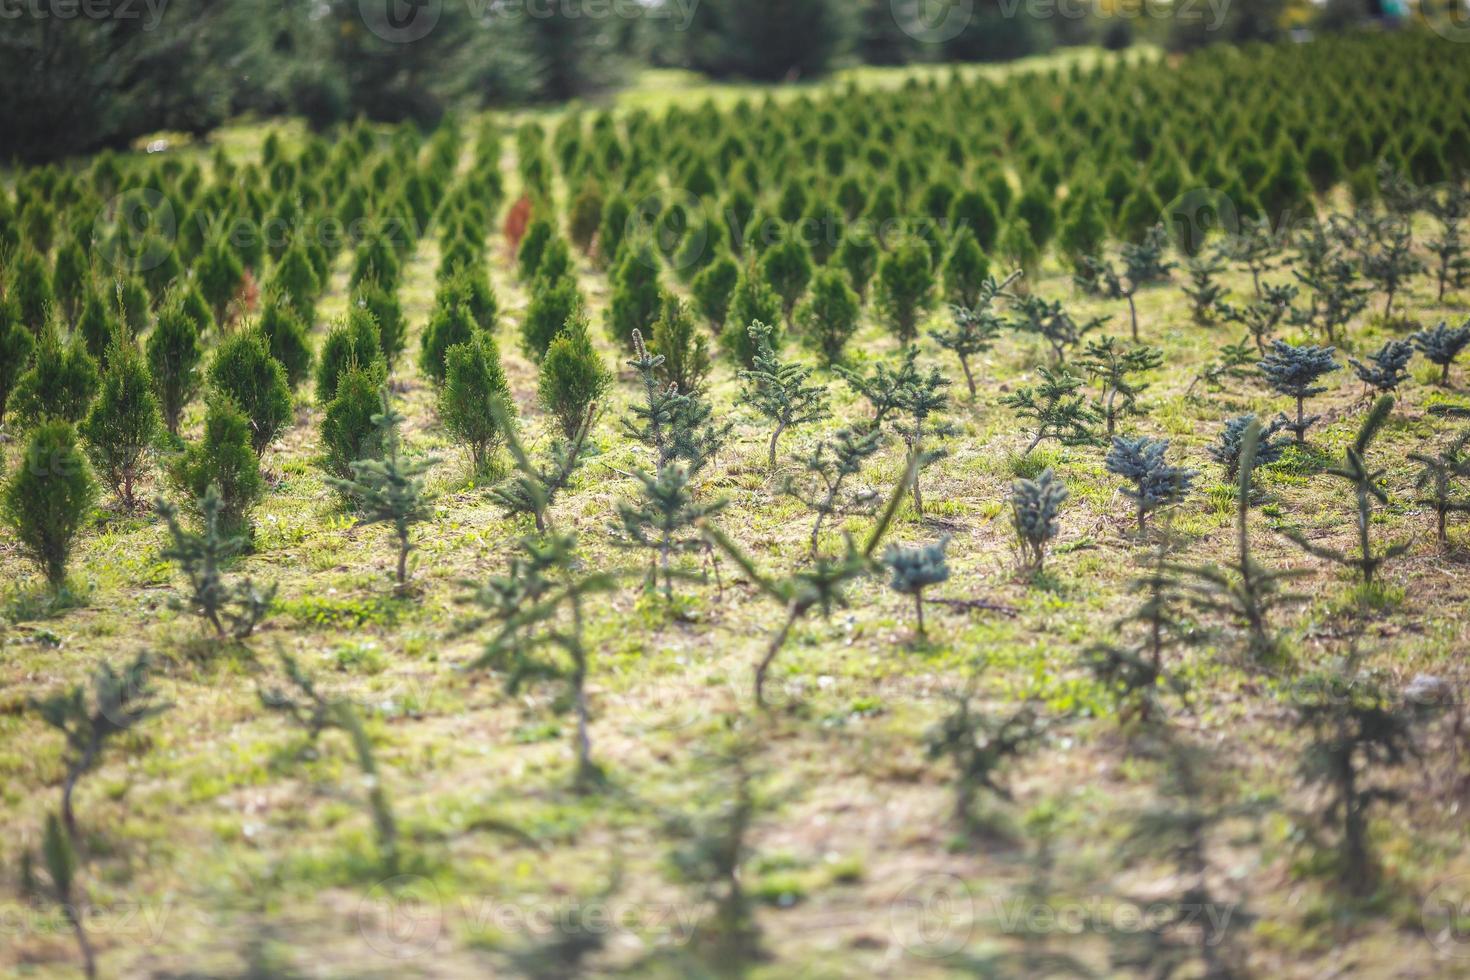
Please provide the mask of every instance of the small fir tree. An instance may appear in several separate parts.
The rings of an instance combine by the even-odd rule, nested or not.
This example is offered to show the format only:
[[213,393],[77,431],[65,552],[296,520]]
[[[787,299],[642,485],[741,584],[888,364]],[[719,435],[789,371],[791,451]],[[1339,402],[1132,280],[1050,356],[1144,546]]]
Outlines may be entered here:
[[708,344],[704,335],[698,329],[686,305],[678,297],[666,297],[663,312],[654,324],[651,338],[651,349],[663,358],[660,371],[662,378],[682,391],[694,393],[702,391],[711,366]]
[[585,317],[572,320],[552,342],[542,363],[538,384],[538,395],[542,405],[556,420],[563,437],[572,441],[587,418],[593,405],[602,399],[612,384],[612,373],[607,369],[592,342]]
[[512,396],[501,363],[498,348],[492,336],[481,332],[471,343],[451,347],[447,353],[445,382],[439,392],[439,414],[447,432],[468,451],[473,471],[478,475],[486,470],[503,437],[491,405],[497,400],[506,401]]
[[47,421],[57,420],[75,424],[85,419],[99,388],[99,376],[97,364],[78,337],[63,344],[54,326],[47,326],[35,348],[30,367],[17,379],[11,398],[10,409],[20,429],[28,429]]
[[994,821],[978,807],[982,792],[1008,803],[1013,797],[1002,779],[1004,770],[1042,740],[1044,729],[1034,706],[1026,704],[1003,716],[984,713],[969,694],[951,695],[953,709],[925,738],[929,758],[948,758],[956,772],[955,822],[970,833],[984,829]]
[[351,464],[353,476],[350,480],[329,479],[328,483],[355,501],[366,525],[385,523],[391,525],[397,541],[396,586],[400,594],[407,591],[408,559],[412,546],[412,527],[431,517],[422,477],[436,461],[432,459],[408,460],[400,453],[399,428],[405,418],[393,409],[385,388],[381,396],[381,410],[374,420],[381,432],[380,440],[384,453],[382,458],[357,460]]
[[950,537],[944,536],[935,542],[914,547],[888,546],[882,557],[882,563],[889,573],[889,586],[901,594],[912,597],[915,607],[917,635],[922,638],[926,635],[923,611],[924,589],[948,581],[950,573],[945,554]]
[[190,495],[196,507],[201,507],[212,487],[220,500],[220,526],[229,536],[242,535],[249,529],[249,514],[264,492],[264,481],[260,473],[259,458],[253,448],[249,422],[230,399],[215,396],[208,400],[202,439],[189,445],[173,460],[169,474],[176,485]]
[[294,417],[290,392],[284,367],[271,356],[265,339],[259,333],[242,333],[226,340],[217,350],[208,371],[208,380],[212,392],[234,402],[249,421],[252,435],[252,447],[259,455],[283,433]]
[[588,450],[587,439],[596,416],[597,407],[595,403],[588,406],[585,415],[571,437],[554,441],[544,465],[533,462],[519,439],[509,407],[505,402],[495,401],[492,405],[512,456],[516,473],[491,490],[491,496],[508,515],[530,514],[539,533],[547,533],[549,526],[549,511],[557,496],[566,489]]
[[1023,574],[1034,576],[1041,574],[1047,549],[1059,532],[1059,519],[1062,506],[1068,497],[1068,490],[1050,467],[1033,479],[1018,479],[1013,482],[1010,503],[1013,529],[1016,534],[1020,569]]
[[1176,503],[1188,493],[1198,473],[1166,462],[1166,455],[1170,444],[1168,440],[1156,440],[1145,437],[1129,438],[1113,435],[1111,447],[1105,459],[1107,471],[1121,477],[1130,483],[1123,492],[1135,502],[1139,535],[1145,533],[1147,516],[1160,508]]
[[916,338],[919,320],[932,304],[934,286],[932,264],[929,249],[921,240],[909,239],[900,243],[881,260],[878,269],[878,308],[901,343],[908,344]]
[[1244,435],[1253,423],[1258,427],[1258,438],[1254,461],[1256,466],[1269,465],[1280,460],[1291,440],[1276,438],[1277,433],[1286,427],[1289,421],[1285,416],[1279,414],[1263,427],[1252,412],[1244,415],[1226,420],[1216,440],[1206,450],[1212,459],[1224,467],[1227,478],[1233,481],[1238,477],[1243,447]]
[[1365,460],[1367,451],[1389,416],[1395,403],[1392,395],[1384,395],[1379,398],[1365,419],[1353,444],[1346,449],[1343,462],[1325,471],[1351,484],[1356,498],[1358,554],[1354,556],[1342,551],[1313,543],[1301,531],[1287,530],[1283,532],[1307,552],[1315,556],[1355,570],[1360,574],[1365,585],[1371,585],[1378,570],[1387,562],[1405,553],[1411,547],[1408,541],[1389,546],[1381,553],[1375,553],[1371,541],[1370,530],[1373,520],[1373,503],[1386,506],[1389,498],[1381,483],[1385,470],[1370,470]]
[[1163,363],[1162,351],[1152,347],[1125,348],[1111,336],[1098,341],[1089,341],[1079,366],[1099,385],[1100,393],[1095,405],[1105,424],[1105,434],[1109,439],[1114,435],[1118,421],[1128,416],[1141,416],[1144,412],[1138,405],[1138,397],[1150,386],[1131,378],[1135,374],[1160,368]]
[[844,483],[860,473],[865,462],[875,454],[882,444],[882,434],[880,429],[858,430],[843,428],[821,442],[803,462],[805,472],[811,475],[814,489],[807,489],[795,477],[788,477],[784,485],[784,492],[798,499],[816,515],[810,538],[810,554],[814,556],[817,552],[821,528],[825,520],[839,511]]
[[1289,284],[1278,285],[1264,284],[1258,298],[1240,308],[1223,302],[1218,307],[1218,313],[1221,319],[1245,327],[1257,347],[1258,353],[1265,355],[1267,342],[1272,340],[1279,326],[1293,314],[1292,304],[1298,294],[1297,288]]
[[1213,251],[1191,258],[1185,263],[1190,282],[1183,289],[1184,293],[1190,298],[1194,321],[1201,326],[1213,321],[1218,306],[1226,294],[1226,288],[1215,278],[1225,271],[1225,265]]
[[145,350],[155,390],[167,429],[171,435],[177,437],[183,411],[198,390],[199,382],[198,368],[203,356],[199,335],[199,325],[185,310],[177,298],[166,302],[158,313],[156,326],[146,341]]
[[1060,301],[1049,302],[1034,294],[1018,297],[1014,305],[1020,317],[1010,325],[1019,332],[1034,335],[1042,339],[1050,348],[1055,365],[1060,366],[1066,361],[1067,354],[1083,341],[1086,335],[1099,328],[1107,321],[1106,316],[1079,322],[1064,309]]
[[1285,427],[1295,435],[1298,446],[1305,444],[1305,432],[1321,417],[1305,415],[1304,400],[1329,390],[1317,383],[1321,377],[1341,369],[1334,359],[1335,348],[1310,345],[1294,346],[1280,340],[1274,340],[1271,351],[1258,363],[1258,368],[1273,390],[1296,400],[1296,418]]
[[738,369],[753,369],[756,350],[749,331],[750,323],[759,322],[774,326],[780,322],[782,315],[779,297],[759,275],[748,272],[742,274],[736,285],[725,324],[719,339],[721,347]]
[[829,367],[843,360],[846,345],[856,331],[861,308],[861,300],[849,285],[849,280],[840,270],[831,267],[818,269],[813,278],[809,296],[797,310],[796,321],[800,325],[802,337],[818,354],[824,365]]
[[700,522],[720,512],[727,503],[722,499],[707,503],[699,503],[694,499],[687,472],[679,463],[664,467],[652,475],[640,469],[631,473],[639,484],[640,494],[637,503],[619,502],[616,507],[619,524],[615,541],[620,547],[646,550],[652,552],[652,563],[649,571],[648,586],[656,589],[661,578],[665,602],[673,602],[673,558],[703,550],[706,544],[695,531]]
[[1054,370],[1043,367],[1038,369],[1041,380],[1035,386],[1025,386],[1001,399],[1001,404],[1012,409],[1022,420],[1028,420],[1036,432],[1021,455],[1028,456],[1044,440],[1055,440],[1066,446],[1093,444],[1097,439],[1094,427],[1102,420],[1081,391],[1085,381],[1062,366]]
[[1439,383],[1448,386],[1450,369],[1453,363],[1470,343],[1470,321],[1460,327],[1452,328],[1442,321],[1435,328],[1415,332],[1410,339],[1415,347],[1424,354],[1429,361],[1441,368]]
[[1430,508],[1436,514],[1436,537],[1442,549],[1448,549],[1447,520],[1451,513],[1470,513],[1470,498],[1456,492],[1456,482],[1470,476],[1470,430],[1462,433],[1447,446],[1434,455],[1426,453],[1410,453],[1408,458],[1421,466],[1414,485],[1424,496],[1416,501],[1416,505]]
[[617,580],[608,572],[586,572],[577,555],[574,536],[554,534],[537,539],[524,538],[505,575],[492,576],[467,597],[481,612],[467,628],[493,627],[483,655],[471,665],[476,669],[494,669],[504,674],[508,693],[517,694],[528,684],[543,681],[564,682],[576,721],[574,741],[576,757],[575,787],[580,791],[590,791],[603,780],[602,770],[593,762],[587,684],[592,652],[585,633],[586,605],[591,596],[613,590]]
[[171,544],[161,554],[162,559],[177,564],[189,583],[188,608],[210,624],[220,639],[242,640],[248,638],[269,613],[277,590],[275,584],[263,589],[248,577],[231,583],[224,574],[224,567],[245,549],[245,539],[226,535],[220,528],[221,500],[217,490],[210,486],[200,507],[203,529],[199,534],[182,527],[177,509],[161,498],[155,502],[155,512],[167,523]]
[[1391,393],[1409,378],[1407,367],[1413,356],[1414,346],[1409,342],[1390,338],[1375,353],[1368,355],[1368,365],[1351,357],[1347,361],[1367,389],[1378,394]]
[[830,415],[825,387],[808,384],[813,370],[795,363],[783,361],[771,345],[771,328],[757,321],[752,323],[749,328],[756,351],[754,369],[740,372],[744,384],[740,398],[774,426],[768,449],[768,469],[774,470],[779,439],[787,428],[823,420]]
[[948,330],[931,330],[931,336],[941,347],[954,353],[959,361],[965,376],[970,399],[974,401],[978,393],[970,361],[975,356],[989,351],[1006,323],[993,309],[993,303],[998,297],[1012,298],[1006,289],[1022,275],[1019,269],[1001,282],[989,277],[983,280],[974,291],[974,301],[967,305],[952,306],[953,327]]
[[660,468],[682,460],[692,478],[702,470],[723,445],[733,427],[733,421],[721,425],[713,422],[713,409],[705,399],[696,393],[686,393],[662,381],[659,374],[664,359],[647,349],[640,332],[636,331],[633,339],[635,355],[628,363],[639,375],[644,395],[643,403],[630,406],[631,418],[622,420],[625,434],[655,452],[655,468]]

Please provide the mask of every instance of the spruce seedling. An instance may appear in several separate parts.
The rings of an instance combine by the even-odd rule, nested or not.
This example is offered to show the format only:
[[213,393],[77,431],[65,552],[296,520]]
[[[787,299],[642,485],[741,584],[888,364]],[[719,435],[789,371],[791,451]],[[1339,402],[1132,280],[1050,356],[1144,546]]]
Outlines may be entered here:
[[243,538],[225,536],[220,527],[221,501],[217,488],[210,486],[201,505],[203,533],[190,532],[181,525],[177,508],[160,498],[155,504],[155,511],[166,522],[172,543],[162,554],[163,559],[176,563],[189,582],[190,592],[188,606],[211,625],[220,639],[242,640],[249,637],[269,612],[277,590],[275,584],[262,590],[248,577],[238,582],[228,582],[222,567],[243,551],[246,543]]
[[1131,375],[1159,368],[1163,363],[1162,351],[1151,346],[1125,348],[1114,338],[1110,336],[1098,341],[1089,341],[1078,366],[1100,385],[1100,394],[1095,406],[1105,423],[1105,435],[1110,438],[1114,435],[1118,421],[1130,415],[1138,416],[1143,414],[1137,403],[1138,396],[1148,388],[1147,384],[1132,380]]
[[66,744],[60,813],[69,841],[74,846],[80,841],[73,803],[73,795],[80,778],[97,768],[108,745],[114,737],[128,732],[143,722],[167,710],[169,705],[156,701],[150,682],[151,663],[147,654],[140,654],[120,673],[104,661],[93,674],[90,704],[85,685],[79,684],[40,700],[32,699],[31,706],[49,726],[63,734]]
[[1378,351],[1368,356],[1368,364],[1349,357],[1349,364],[1368,390],[1380,394],[1391,393],[1410,377],[1406,369],[1413,356],[1414,346],[1409,342],[1391,338],[1381,346]]
[[590,405],[573,438],[554,440],[544,465],[533,462],[516,432],[509,408],[503,401],[498,400],[491,405],[512,456],[516,473],[491,490],[491,496],[508,515],[530,514],[538,532],[545,533],[549,526],[549,510],[555,499],[568,485],[588,450],[588,436],[597,414],[597,404]]
[[1008,787],[1001,781],[1004,770],[1028,752],[1044,735],[1044,726],[1034,707],[1026,704],[1006,715],[996,715],[981,711],[970,694],[949,694],[954,709],[925,737],[929,758],[948,758],[956,771],[955,821],[971,832],[983,827],[989,822],[977,809],[978,798],[983,790],[1003,801],[1013,800]]
[[1436,535],[1441,548],[1448,548],[1447,519],[1451,513],[1470,513],[1470,498],[1456,492],[1455,481],[1470,477],[1470,430],[1463,432],[1446,447],[1436,454],[1410,453],[1408,458],[1422,466],[1414,485],[1424,496],[1416,501],[1417,505],[1431,508],[1436,516]]
[[1042,572],[1047,548],[1059,531],[1059,518],[1062,505],[1068,497],[1068,490],[1050,467],[1034,479],[1018,479],[1013,482],[1010,500],[1013,528],[1015,532],[1020,557],[1019,564],[1021,573],[1034,576]]
[[881,561],[890,574],[889,586],[901,594],[912,597],[915,606],[917,635],[922,638],[926,635],[923,611],[924,589],[948,581],[951,574],[945,557],[950,536],[945,535],[933,543],[910,547],[891,545],[884,552]]
[[1423,353],[1428,360],[1441,368],[1439,384],[1448,385],[1451,365],[1470,343],[1470,321],[1460,327],[1452,328],[1442,321],[1432,329],[1418,331],[1410,337],[1416,348]]
[[988,276],[978,288],[974,303],[969,306],[951,306],[953,328],[946,330],[933,330],[929,333],[941,347],[952,352],[958,359],[965,377],[971,402],[975,400],[977,391],[971,359],[990,350],[1007,323],[992,309],[995,299],[1001,297],[1011,298],[1006,289],[1022,275],[1021,271],[1015,271],[1002,282]]
[[1285,427],[1294,434],[1298,445],[1305,445],[1305,433],[1321,416],[1307,416],[1304,411],[1304,400],[1329,390],[1316,382],[1325,375],[1341,369],[1334,359],[1335,348],[1310,345],[1295,346],[1276,339],[1272,344],[1272,350],[1258,363],[1258,368],[1273,390],[1296,400],[1296,418]]
[[1129,438],[1114,436],[1105,463],[1108,472],[1123,478],[1132,485],[1124,487],[1124,493],[1135,502],[1139,535],[1145,532],[1147,516],[1158,509],[1177,502],[1187,494],[1197,475],[1196,471],[1169,464],[1165,457],[1170,445],[1169,440],[1157,440],[1144,437]]
[[641,487],[638,503],[621,502],[617,504],[619,534],[615,541],[620,547],[644,549],[654,553],[648,579],[649,587],[656,587],[661,577],[665,602],[673,602],[673,557],[703,550],[706,542],[695,532],[699,522],[721,511],[728,503],[722,499],[706,504],[696,502],[691,491],[688,474],[680,464],[674,462],[651,475],[642,470],[634,470],[632,474]]
[[783,361],[771,345],[771,328],[756,320],[748,327],[756,351],[753,370],[742,370],[739,374],[744,383],[740,398],[774,426],[768,446],[768,470],[775,470],[778,441],[787,428],[823,420],[830,415],[825,387],[809,384],[812,369],[793,362]]
[[1325,472],[1351,483],[1356,501],[1358,545],[1358,554],[1354,556],[1340,550],[1312,543],[1299,531],[1287,529],[1284,533],[1306,551],[1314,556],[1354,569],[1360,574],[1365,585],[1371,585],[1377,572],[1384,563],[1405,553],[1411,545],[1407,541],[1392,545],[1380,553],[1374,553],[1370,536],[1374,504],[1387,505],[1388,495],[1381,483],[1385,470],[1371,470],[1366,463],[1366,453],[1394,407],[1394,396],[1384,395],[1377,400],[1365,419],[1353,444],[1346,449],[1343,461]]
[[1039,368],[1040,383],[1024,387],[1001,399],[1001,404],[1013,409],[1020,418],[1030,421],[1035,434],[1021,455],[1028,456],[1043,440],[1054,439],[1067,446],[1090,444],[1097,440],[1094,428],[1101,420],[1097,412],[1088,406],[1086,396],[1080,392],[1085,382],[1064,366],[1055,369]]
[[575,716],[576,787],[581,791],[591,790],[603,777],[600,768],[592,761],[589,710],[586,688],[591,653],[585,637],[586,602],[595,594],[611,591],[617,583],[612,573],[584,571],[573,535],[552,533],[536,539],[523,538],[505,574],[493,576],[482,584],[467,583],[473,590],[466,600],[482,612],[464,627],[469,632],[492,624],[494,631],[482,655],[470,665],[472,669],[494,669],[504,673],[507,691],[514,696],[528,683],[557,680],[565,684]]
[[424,491],[424,475],[437,460],[431,459],[409,460],[402,455],[398,428],[406,419],[392,408],[386,388],[381,395],[381,412],[372,419],[379,429],[384,454],[381,459],[356,460],[351,463],[353,478],[346,480],[327,478],[327,482],[356,502],[365,526],[381,523],[391,524],[398,544],[396,571],[397,590],[402,593],[407,591],[408,557],[412,547],[411,527],[430,518],[430,510]]
[[[1226,420],[1215,442],[1205,449],[1211,458],[1224,467],[1227,478],[1233,481],[1238,478],[1245,432],[1258,419],[1252,412],[1244,415]],[[1275,438],[1276,434],[1287,426],[1288,418],[1279,414],[1264,427],[1258,426],[1259,433],[1255,459],[1256,466],[1269,465],[1279,460],[1289,444],[1288,440]]]
[[794,478],[788,477],[783,492],[796,498],[816,514],[810,538],[810,555],[816,555],[820,531],[825,520],[838,511],[844,483],[861,472],[863,465],[881,446],[882,434],[880,429],[858,430],[842,428],[830,438],[821,442],[804,461],[804,470],[814,478],[817,485],[814,491],[806,491]]

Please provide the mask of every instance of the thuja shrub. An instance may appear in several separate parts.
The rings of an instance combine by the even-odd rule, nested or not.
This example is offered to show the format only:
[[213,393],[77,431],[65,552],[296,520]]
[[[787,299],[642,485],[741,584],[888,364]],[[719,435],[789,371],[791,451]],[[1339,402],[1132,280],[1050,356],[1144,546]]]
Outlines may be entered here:
[[0,299],[0,420],[4,417],[11,395],[18,380],[28,369],[34,346],[34,341],[28,329],[19,322],[19,315]]
[[822,268],[814,275],[808,297],[797,310],[796,316],[802,339],[819,354],[824,364],[829,366],[842,361],[847,343],[856,331],[861,302],[856,292],[850,287],[848,278],[838,269]]
[[385,381],[385,365],[380,361],[368,365],[351,365],[338,376],[336,393],[325,406],[320,430],[327,471],[336,478],[346,480],[352,476],[351,463],[357,460],[375,458],[381,455],[380,431],[374,420],[380,409],[380,392]]
[[439,392],[439,414],[448,433],[468,452],[475,473],[485,472],[494,453],[503,440],[503,433],[492,407],[492,402],[510,400],[510,390],[500,359],[499,351],[492,335],[481,333],[471,342],[451,347],[447,353],[445,381]]
[[[774,326],[780,322],[782,315],[779,297],[759,275],[747,272],[742,274],[736,286],[725,325],[719,339],[721,348],[737,367],[747,369],[754,367],[756,348],[749,331],[750,323],[759,322]],[[773,329],[771,340],[774,346],[780,343],[779,331]]]
[[326,404],[335,396],[340,378],[344,373],[354,367],[370,369],[376,364],[384,361],[379,344],[379,332],[372,314],[364,308],[351,308],[346,319],[335,324],[324,340],[314,382],[315,394],[318,404]]
[[165,303],[158,315],[156,326],[147,339],[145,350],[153,382],[165,423],[171,435],[177,436],[183,410],[198,390],[199,382],[198,366],[203,356],[199,338],[199,325],[176,300]]
[[928,247],[921,241],[910,239],[899,244],[894,250],[883,257],[878,269],[878,309],[901,343],[908,343],[916,337],[919,320],[929,308],[933,300],[934,282],[931,257]]
[[553,415],[563,436],[570,441],[582,430],[593,407],[612,385],[612,372],[606,367],[591,340],[585,318],[573,318],[552,342],[542,362],[537,394],[544,408]]
[[377,326],[379,337],[379,346],[391,370],[405,349],[408,326],[401,303],[395,292],[381,285],[375,280],[368,280],[358,285],[353,291],[351,299],[352,306],[371,314]]
[[696,392],[703,388],[711,366],[708,341],[696,324],[686,305],[676,297],[666,297],[662,314],[653,326],[650,348],[663,358],[660,370],[663,377],[681,391]]
[[77,442],[76,431],[70,423],[56,419],[40,424],[32,433],[18,467],[5,484],[0,501],[0,517],[13,534],[22,553],[42,571],[53,591],[65,585],[67,566],[76,541],[97,499],[97,486]]
[[740,275],[740,270],[734,259],[727,255],[722,255],[715,259],[695,276],[691,285],[691,297],[695,308],[711,329],[718,331],[725,321],[735,287]]
[[534,284],[532,297],[521,322],[521,346],[528,357],[538,361],[544,357],[551,343],[573,317],[580,315],[584,303],[575,279],[565,276],[555,279],[538,278]]
[[190,496],[196,508],[200,508],[211,487],[215,488],[220,500],[219,520],[221,529],[231,535],[243,533],[249,526],[249,513],[264,493],[264,481],[260,472],[259,459],[252,445],[252,433],[248,419],[228,398],[215,395],[208,402],[202,439],[189,444],[175,459],[170,468],[170,477],[179,488]]
[[270,354],[265,340],[259,333],[242,333],[225,341],[218,349],[208,371],[209,385],[213,391],[233,401],[250,423],[252,447],[257,454],[263,452],[288,426],[293,417],[291,397],[285,370]]
[[446,369],[445,360],[448,349],[454,346],[470,342],[477,331],[473,316],[468,307],[462,304],[454,307],[439,307],[435,309],[421,338],[420,367],[424,374],[437,383],[442,383]]
[[270,296],[263,305],[256,328],[265,340],[269,352],[284,368],[289,388],[294,390],[310,373],[314,357],[306,325],[293,307]]
[[11,396],[11,412],[23,430],[50,420],[59,420],[76,424],[86,416],[99,385],[99,375],[96,363],[78,338],[63,344],[54,327],[47,327],[35,350],[30,368],[18,378]]
[[143,470],[144,460],[159,429],[160,415],[147,366],[134,340],[119,337],[112,346],[98,396],[81,428],[92,461],[128,510],[136,506],[135,485]]

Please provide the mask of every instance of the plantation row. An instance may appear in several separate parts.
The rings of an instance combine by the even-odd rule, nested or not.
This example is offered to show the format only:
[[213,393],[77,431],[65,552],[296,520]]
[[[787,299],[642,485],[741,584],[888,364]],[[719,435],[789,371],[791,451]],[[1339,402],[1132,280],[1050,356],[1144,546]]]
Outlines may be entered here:
[[[1207,626],[1221,654],[1288,686],[1307,740],[1303,784],[1325,787],[1321,845],[1343,890],[1366,896],[1381,882],[1365,815],[1386,801],[1373,779],[1403,762],[1426,706],[1355,675],[1292,662],[1283,639],[1298,571],[1268,566],[1258,555],[1259,476],[1277,465],[1312,469],[1315,400],[1354,378],[1367,392],[1356,437],[1318,478],[1339,480],[1351,502],[1352,544],[1339,548],[1281,526],[1309,556],[1345,567],[1362,617],[1388,604],[1383,573],[1410,548],[1377,532],[1390,501],[1413,500],[1448,552],[1452,514],[1470,511],[1470,434],[1425,441],[1414,486],[1388,482],[1377,446],[1419,356],[1448,387],[1470,327],[1404,318],[1401,297],[1425,285],[1443,301],[1465,286],[1469,95],[1454,49],[1410,36],[1197,54],[1184,62],[1021,76],[1005,86],[981,80],[652,115],[569,112],[556,127],[448,124],[431,134],[352,126],[335,141],[266,139],[259,163],[99,157],[86,167],[24,170],[0,213],[5,288],[0,326],[0,417],[22,445],[0,505],[16,549],[42,572],[64,613],[73,548],[93,523],[101,482],[128,514],[152,485],[189,607],[222,640],[247,641],[282,598],[235,566],[254,541],[254,515],[271,490],[267,466],[309,402],[316,410],[317,461],[344,514],[392,528],[396,591],[412,595],[409,553],[435,526],[426,474],[435,461],[405,445],[402,391],[420,377],[432,387],[436,422],[477,475],[503,475],[486,493],[525,527],[504,568],[462,596],[470,611],[457,626],[486,639],[475,670],[494,670],[512,694],[541,681],[564,685],[580,792],[599,792],[607,775],[593,748],[594,600],[639,579],[667,605],[731,567],[771,606],[774,625],[753,673],[755,703],[801,624],[842,610],[860,581],[880,575],[912,604],[917,637],[934,602],[925,592],[950,580],[947,537],[907,547],[887,542],[900,520],[926,521],[925,492],[959,442],[959,420],[998,403],[1014,416],[1013,488],[1006,504],[1023,581],[1042,583],[1078,471],[1095,460],[1121,482],[1145,568],[1130,617],[1076,658],[1123,719],[1148,724],[1191,819],[1177,824],[1181,903],[1210,903],[1208,833],[1233,815],[1231,800],[1204,801],[1198,747],[1167,724],[1188,702],[1184,649]],[[1169,521],[1201,479],[1150,426],[1148,389],[1168,366],[1139,320],[1139,301],[1180,294],[1217,351],[1191,387],[1205,403],[1234,391],[1273,392],[1284,411],[1273,418],[1218,413],[1209,455],[1233,490],[1230,554],[1214,562],[1187,553]],[[47,826],[41,865],[90,962],[74,871],[87,855],[71,796],[111,739],[159,713],[142,656],[120,674],[104,664],[94,683],[38,701],[39,714],[68,737],[62,806]],[[1033,704],[998,710],[966,695],[934,730],[927,748],[954,767],[960,825],[981,825],[1011,766],[1062,721]],[[610,542],[638,556],[633,564],[590,562],[587,538],[566,528],[564,500],[590,491],[583,469],[624,392],[599,340],[582,271],[604,271],[611,291],[601,325],[634,381],[616,429],[634,446],[633,497],[612,502]],[[809,513],[809,544],[793,567],[774,568],[733,530],[714,480],[747,417],[759,420],[770,503],[791,497]],[[328,694],[289,656],[283,684],[260,697],[308,731],[344,730],[363,771],[384,873],[413,865],[359,708]],[[740,862],[707,856],[689,871],[714,898],[709,933],[738,961],[756,945]],[[497,232],[514,250],[511,274],[529,298],[513,336],[536,370],[537,411],[518,412],[499,343],[510,336],[491,276]],[[1233,975],[1244,948],[1177,921],[1135,964],[1192,956],[1216,976]],[[439,256],[428,318],[411,324],[402,301],[410,260],[432,235]],[[1040,351],[1033,376],[998,393],[985,372],[992,351],[1016,338]],[[848,349],[867,317],[884,325],[897,348],[877,357]],[[748,812],[707,829],[714,853],[740,853]],[[1072,272],[1076,295],[1045,295],[1033,284],[1054,257]],[[865,489],[887,449],[905,461],[885,493]],[[739,385],[736,416],[718,403],[719,350]],[[346,315],[318,327],[335,276],[345,279]],[[1081,449],[1064,468],[1037,462],[1047,442]],[[839,388],[867,407],[831,429]],[[1358,353],[1365,321],[1395,337]],[[1470,414],[1457,399],[1440,398],[1438,416]],[[1078,314],[1081,302],[1110,304],[1112,317]],[[1252,286],[1232,292],[1224,278],[1243,271]],[[793,455],[794,434],[823,433]],[[1202,225],[1200,200],[1222,227]]]

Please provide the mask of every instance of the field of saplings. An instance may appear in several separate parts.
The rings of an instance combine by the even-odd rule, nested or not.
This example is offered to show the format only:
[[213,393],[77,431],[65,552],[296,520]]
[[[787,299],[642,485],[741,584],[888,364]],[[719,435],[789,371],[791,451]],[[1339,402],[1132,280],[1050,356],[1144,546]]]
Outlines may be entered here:
[[1470,973],[1470,720],[1470,352],[1470,60],[1462,46],[1409,33],[1204,51],[1180,58],[1073,56],[1003,71],[899,71],[825,85],[449,119],[433,131],[358,123],[317,136],[294,122],[238,124],[200,141],[166,135],[133,151],[0,174],[0,825],[0,973],[25,977],[758,976],[1454,977]]

